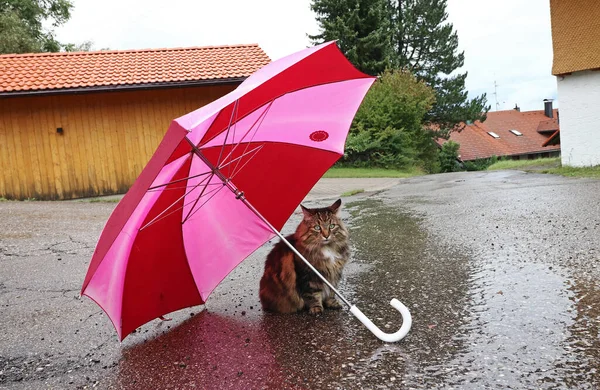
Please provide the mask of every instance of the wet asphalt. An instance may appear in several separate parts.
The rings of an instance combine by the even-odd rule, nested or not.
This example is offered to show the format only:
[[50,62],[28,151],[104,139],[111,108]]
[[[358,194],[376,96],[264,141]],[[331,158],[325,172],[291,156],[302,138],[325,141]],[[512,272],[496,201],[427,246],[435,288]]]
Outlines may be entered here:
[[[392,297],[398,298],[413,312],[413,327],[407,338],[396,344],[383,344],[346,311],[329,311],[317,318],[303,313],[285,316],[262,313],[258,298],[258,285],[269,244],[250,257],[221,284],[205,305],[170,314],[171,321],[153,320],[119,343],[111,322],[91,299],[79,297],[79,290],[100,231],[116,204],[100,202],[0,202],[0,389],[396,389],[405,388],[428,389],[600,389],[600,246],[597,239],[600,232],[600,181],[509,171],[433,175],[401,180],[400,184],[386,191],[345,198],[344,217],[351,233],[353,256],[340,290],[381,328],[391,332],[401,327],[399,314],[388,304]],[[283,231],[292,232],[301,215],[295,213]],[[328,204],[325,199],[308,205]]]

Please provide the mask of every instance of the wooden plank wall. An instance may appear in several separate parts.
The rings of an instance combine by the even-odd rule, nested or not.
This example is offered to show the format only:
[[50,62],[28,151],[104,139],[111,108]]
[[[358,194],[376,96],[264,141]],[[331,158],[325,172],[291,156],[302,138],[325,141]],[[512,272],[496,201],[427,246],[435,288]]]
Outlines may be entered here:
[[[124,193],[133,183],[162,139],[171,121],[212,101],[234,89],[234,85],[214,86],[136,91],[5,98],[0,99],[0,196],[9,199],[69,199],[91,196]],[[57,128],[63,128],[63,134],[57,133]]]

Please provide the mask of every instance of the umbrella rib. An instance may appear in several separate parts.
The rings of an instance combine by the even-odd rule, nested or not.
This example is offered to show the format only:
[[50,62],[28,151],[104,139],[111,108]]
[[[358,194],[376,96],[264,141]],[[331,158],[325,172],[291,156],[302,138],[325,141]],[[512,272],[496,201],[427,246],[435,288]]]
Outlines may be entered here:
[[[152,191],[148,190],[148,192],[170,191],[173,190],[180,190],[182,189],[194,187],[194,185],[186,185],[186,186],[167,188],[161,188],[153,190]],[[205,185],[210,186],[219,186],[223,184],[219,182],[220,183],[208,183]],[[211,173],[210,171],[209,174]]]
[[[214,172],[213,175],[207,177],[197,184],[189,191],[180,197],[174,202],[164,210],[160,213],[152,220],[138,230],[140,231],[152,224],[165,213],[182,199],[184,198],[197,188],[199,186],[210,177],[214,176]],[[172,213],[167,214],[171,216]],[[179,210],[178,208],[176,211]]]
[[[212,190],[212,195],[197,208],[183,221],[182,220],[182,224],[186,222],[193,217],[194,214],[198,212],[201,208],[215,196],[224,188],[225,188],[225,185],[222,185],[221,187],[215,190]],[[206,194],[205,195],[205,196],[209,194],[210,192]]]
[[[234,124],[233,131],[233,142],[235,142],[236,138],[236,132],[238,120],[236,120]],[[218,161],[217,167],[218,166],[220,165],[222,161]],[[229,169],[228,170],[228,176],[231,173]],[[225,145],[224,143],[222,151],[223,149],[224,151]],[[237,117],[237,112],[236,114],[236,119]]]
[[[258,130],[262,124],[267,114],[273,103],[273,100],[265,110],[264,115],[263,115],[259,118],[260,122],[256,128],[250,140],[247,142],[246,147],[243,153],[241,154],[245,154],[250,144],[253,140]],[[241,161],[238,161],[238,162],[233,170],[233,177],[236,173],[236,171]],[[243,139],[236,145],[235,149],[236,148],[242,143]],[[244,166],[247,164],[245,162]]]
[[210,172],[206,172],[199,174],[180,179],[172,181],[167,183],[154,186],[149,188],[148,191],[154,190],[163,187],[180,182],[188,180],[194,178],[198,177],[212,173],[212,172],[208,171]]
[[[164,219],[188,206],[197,201],[198,200],[192,200],[187,203],[185,203],[181,206],[162,216],[158,220],[154,220],[145,225],[143,228],[145,228]],[[208,196],[209,194],[213,194],[219,191],[223,187],[221,183],[219,183],[221,187],[213,189],[209,191],[204,194],[204,197]]]
[[257,149],[261,149],[264,145],[265,144],[261,145],[260,145],[244,154],[240,156],[239,156],[223,165],[218,168],[221,170],[224,168],[229,166],[235,162],[241,159],[247,155],[257,150]]
[[239,164],[239,161],[235,168],[233,173],[230,178],[231,179],[232,179],[253,159],[264,146],[264,144],[263,143],[260,147],[253,149],[257,151],[238,169],[237,168]]
[[232,149],[229,153],[223,160],[224,161],[225,161],[234,153],[237,148],[244,140],[248,134],[252,131],[259,121],[261,122],[255,130],[255,134],[257,131],[273,103],[273,101],[271,101],[264,111],[260,115],[255,121],[245,134],[244,134],[240,140]]
[[[200,199],[204,194],[208,186],[209,185],[205,185],[201,192],[199,196],[195,201],[187,215],[182,223],[186,221],[187,220],[194,209],[194,208]],[[214,177],[214,173],[213,171],[211,176],[210,177],[209,182],[210,184],[210,180]]]
[[236,117],[237,110],[239,103],[239,99],[236,99],[232,112],[232,113],[228,127],[226,133],[223,145],[220,152],[218,160],[216,165],[219,166],[222,156],[224,150],[227,143],[227,141],[231,127],[231,125],[234,121],[234,117]]

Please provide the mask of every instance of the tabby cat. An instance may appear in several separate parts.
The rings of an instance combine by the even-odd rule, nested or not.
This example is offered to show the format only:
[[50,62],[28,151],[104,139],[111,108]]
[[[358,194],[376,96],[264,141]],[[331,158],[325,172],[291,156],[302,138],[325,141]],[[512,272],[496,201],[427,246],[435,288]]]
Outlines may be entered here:
[[[281,240],[275,246],[267,257],[264,273],[260,282],[259,296],[264,310],[272,312],[287,313],[293,313],[307,308],[310,314],[321,314],[325,308],[332,309],[340,309],[341,305],[329,287]],[[343,268],[350,256],[348,240],[348,233],[341,220],[339,214],[341,203],[341,198],[329,207],[309,209],[302,206],[303,219],[297,228],[295,233],[285,238],[336,288],[341,278]]]

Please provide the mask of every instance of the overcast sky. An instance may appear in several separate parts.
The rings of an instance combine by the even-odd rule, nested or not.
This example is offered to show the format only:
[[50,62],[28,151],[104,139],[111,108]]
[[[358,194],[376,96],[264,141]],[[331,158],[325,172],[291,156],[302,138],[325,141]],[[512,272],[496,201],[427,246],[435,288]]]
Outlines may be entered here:
[[[71,20],[56,31],[59,41],[80,43],[87,40],[94,41],[94,48],[130,49],[201,46],[248,43],[258,43],[273,60],[304,48],[310,44],[306,34],[317,32],[317,26],[309,6],[311,0],[169,0],[147,0],[143,1],[123,0],[76,0]],[[556,80],[551,74],[552,57],[549,0],[448,0],[449,19],[458,32],[460,48],[465,51],[466,60],[463,70],[468,71],[467,86],[471,97],[487,92],[489,105],[495,110],[494,82],[498,83],[497,98],[499,109],[511,109],[516,103],[524,110],[543,109],[543,98],[556,98]]]

